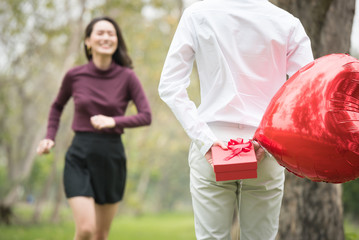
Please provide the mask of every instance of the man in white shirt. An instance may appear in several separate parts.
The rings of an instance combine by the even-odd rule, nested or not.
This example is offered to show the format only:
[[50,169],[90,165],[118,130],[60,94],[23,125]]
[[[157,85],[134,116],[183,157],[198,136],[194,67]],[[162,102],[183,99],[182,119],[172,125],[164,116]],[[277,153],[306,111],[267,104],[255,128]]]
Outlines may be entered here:
[[[159,93],[162,100],[168,104],[192,141],[189,156],[191,190],[195,221],[196,239],[231,239],[230,232],[235,205],[239,204],[240,240],[274,240],[278,231],[279,215],[283,193],[284,177],[284,169],[269,155],[259,161],[256,179],[245,179],[236,181],[216,182],[213,169],[210,148],[214,145],[226,146],[225,142],[232,138],[251,139],[272,97],[288,78],[300,68],[313,60],[310,42],[300,21],[289,13],[277,7],[266,0],[205,0],[193,4],[184,11],[171,44],[163,69],[159,86]],[[194,60],[196,60],[200,83],[201,104],[197,107],[189,98],[186,89],[189,85]],[[256,157],[261,159],[260,152],[264,150],[258,148]]]

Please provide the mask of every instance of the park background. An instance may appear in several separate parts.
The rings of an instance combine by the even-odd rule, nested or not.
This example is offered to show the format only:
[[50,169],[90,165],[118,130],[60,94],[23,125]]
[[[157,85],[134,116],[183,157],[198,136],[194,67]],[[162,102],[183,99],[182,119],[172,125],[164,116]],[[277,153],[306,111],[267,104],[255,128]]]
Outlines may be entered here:
[[[63,75],[69,68],[86,62],[83,52],[83,29],[94,16],[109,15],[117,20],[122,30],[137,73],[149,98],[153,113],[152,126],[126,130],[123,138],[128,159],[128,179],[125,196],[112,227],[109,239],[187,239],[194,239],[193,219],[189,186],[189,172],[187,157],[190,141],[171,112],[158,97],[157,88],[164,60],[170,43],[183,9],[195,1],[173,0],[2,0],[0,4],[0,197],[0,240],[42,240],[71,239],[75,228],[64,196],[62,184],[63,157],[73,135],[70,129],[73,109],[72,102],[68,103],[61,120],[61,125],[56,140],[56,148],[47,156],[37,156],[35,150],[38,143],[45,133],[49,108],[58,91]],[[359,180],[343,184],[314,183],[287,174],[286,193],[283,204],[279,239],[328,240],[359,239],[359,204]],[[300,18],[312,40],[313,50],[317,57],[336,52],[348,52],[359,58],[359,14],[354,17],[354,4],[359,13],[359,0],[285,0],[272,1]],[[195,70],[189,92],[192,99],[199,105],[197,76]],[[135,108],[130,104],[127,114],[134,114]]]

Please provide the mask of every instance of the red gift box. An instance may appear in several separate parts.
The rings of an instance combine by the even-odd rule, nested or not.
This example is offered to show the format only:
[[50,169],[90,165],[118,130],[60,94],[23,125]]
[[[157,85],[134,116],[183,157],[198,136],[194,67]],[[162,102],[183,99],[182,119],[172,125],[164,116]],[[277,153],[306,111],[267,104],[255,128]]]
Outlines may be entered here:
[[257,178],[257,162],[253,145],[249,142],[243,144],[243,139],[231,140],[228,144],[228,150],[225,150],[218,146],[212,146],[212,154],[215,176],[216,174],[216,181],[223,181],[244,179],[253,178]]

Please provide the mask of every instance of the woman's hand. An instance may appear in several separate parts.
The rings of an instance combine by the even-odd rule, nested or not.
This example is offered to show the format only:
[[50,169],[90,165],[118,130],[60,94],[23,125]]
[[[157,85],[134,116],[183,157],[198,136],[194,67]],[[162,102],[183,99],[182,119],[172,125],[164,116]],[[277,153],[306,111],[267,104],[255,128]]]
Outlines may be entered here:
[[42,140],[41,140],[36,150],[39,155],[43,154],[47,154],[49,153],[51,148],[55,145],[54,141],[50,139],[44,139]]
[[[211,147],[205,155],[205,157],[209,164],[213,167],[213,163],[212,154]],[[221,141],[218,140],[213,143],[212,147],[215,146],[219,146],[223,149],[228,149],[226,144],[222,141]]]
[[107,128],[111,128],[115,127],[116,124],[114,118],[102,115],[95,115],[90,118],[91,123],[95,129],[101,130],[102,129]]

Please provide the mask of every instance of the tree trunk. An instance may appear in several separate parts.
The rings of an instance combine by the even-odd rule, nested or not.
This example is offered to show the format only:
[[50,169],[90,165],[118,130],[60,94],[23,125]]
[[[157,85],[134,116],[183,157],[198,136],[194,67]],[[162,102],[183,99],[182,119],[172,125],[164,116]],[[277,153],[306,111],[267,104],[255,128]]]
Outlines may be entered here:
[[[286,176],[285,189],[280,221],[279,239],[303,240],[307,239],[316,240],[344,240],[343,218],[343,214],[341,198],[341,185],[337,184],[317,183],[304,179],[301,179],[287,172]],[[313,51],[315,58],[332,53],[342,53],[349,52],[350,46],[350,40],[355,8],[355,0],[342,1],[338,0],[273,0],[274,3],[290,12],[301,20],[312,42]]]
[[288,240],[286,239],[297,240],[304,240],[308,239],[315,240],[344,240],[343,217],[343,212],[341,200],[341,185],[337,184],[317,183],[305,179],[301,179],[290,173],[286,173],[285,192],[281,212],[280,220],[279,239]]
[[351,34],[355,9],[355,0],[348,0],[344,1],[336,0],[318,0],[314,1],[310,0],[272,0],[273,3],[286,10],[292,13],[292,14],[300,19],[307,33],[311,39],[314,56],[317,58],[324,55],[332,53],[341,53],[349,52],[350,46]]
[[5,223],[6,225],[10,225],[12,221],[13,215],[12,208],[8,206],[6,206],[2,204],[0,204],[0,223]]

